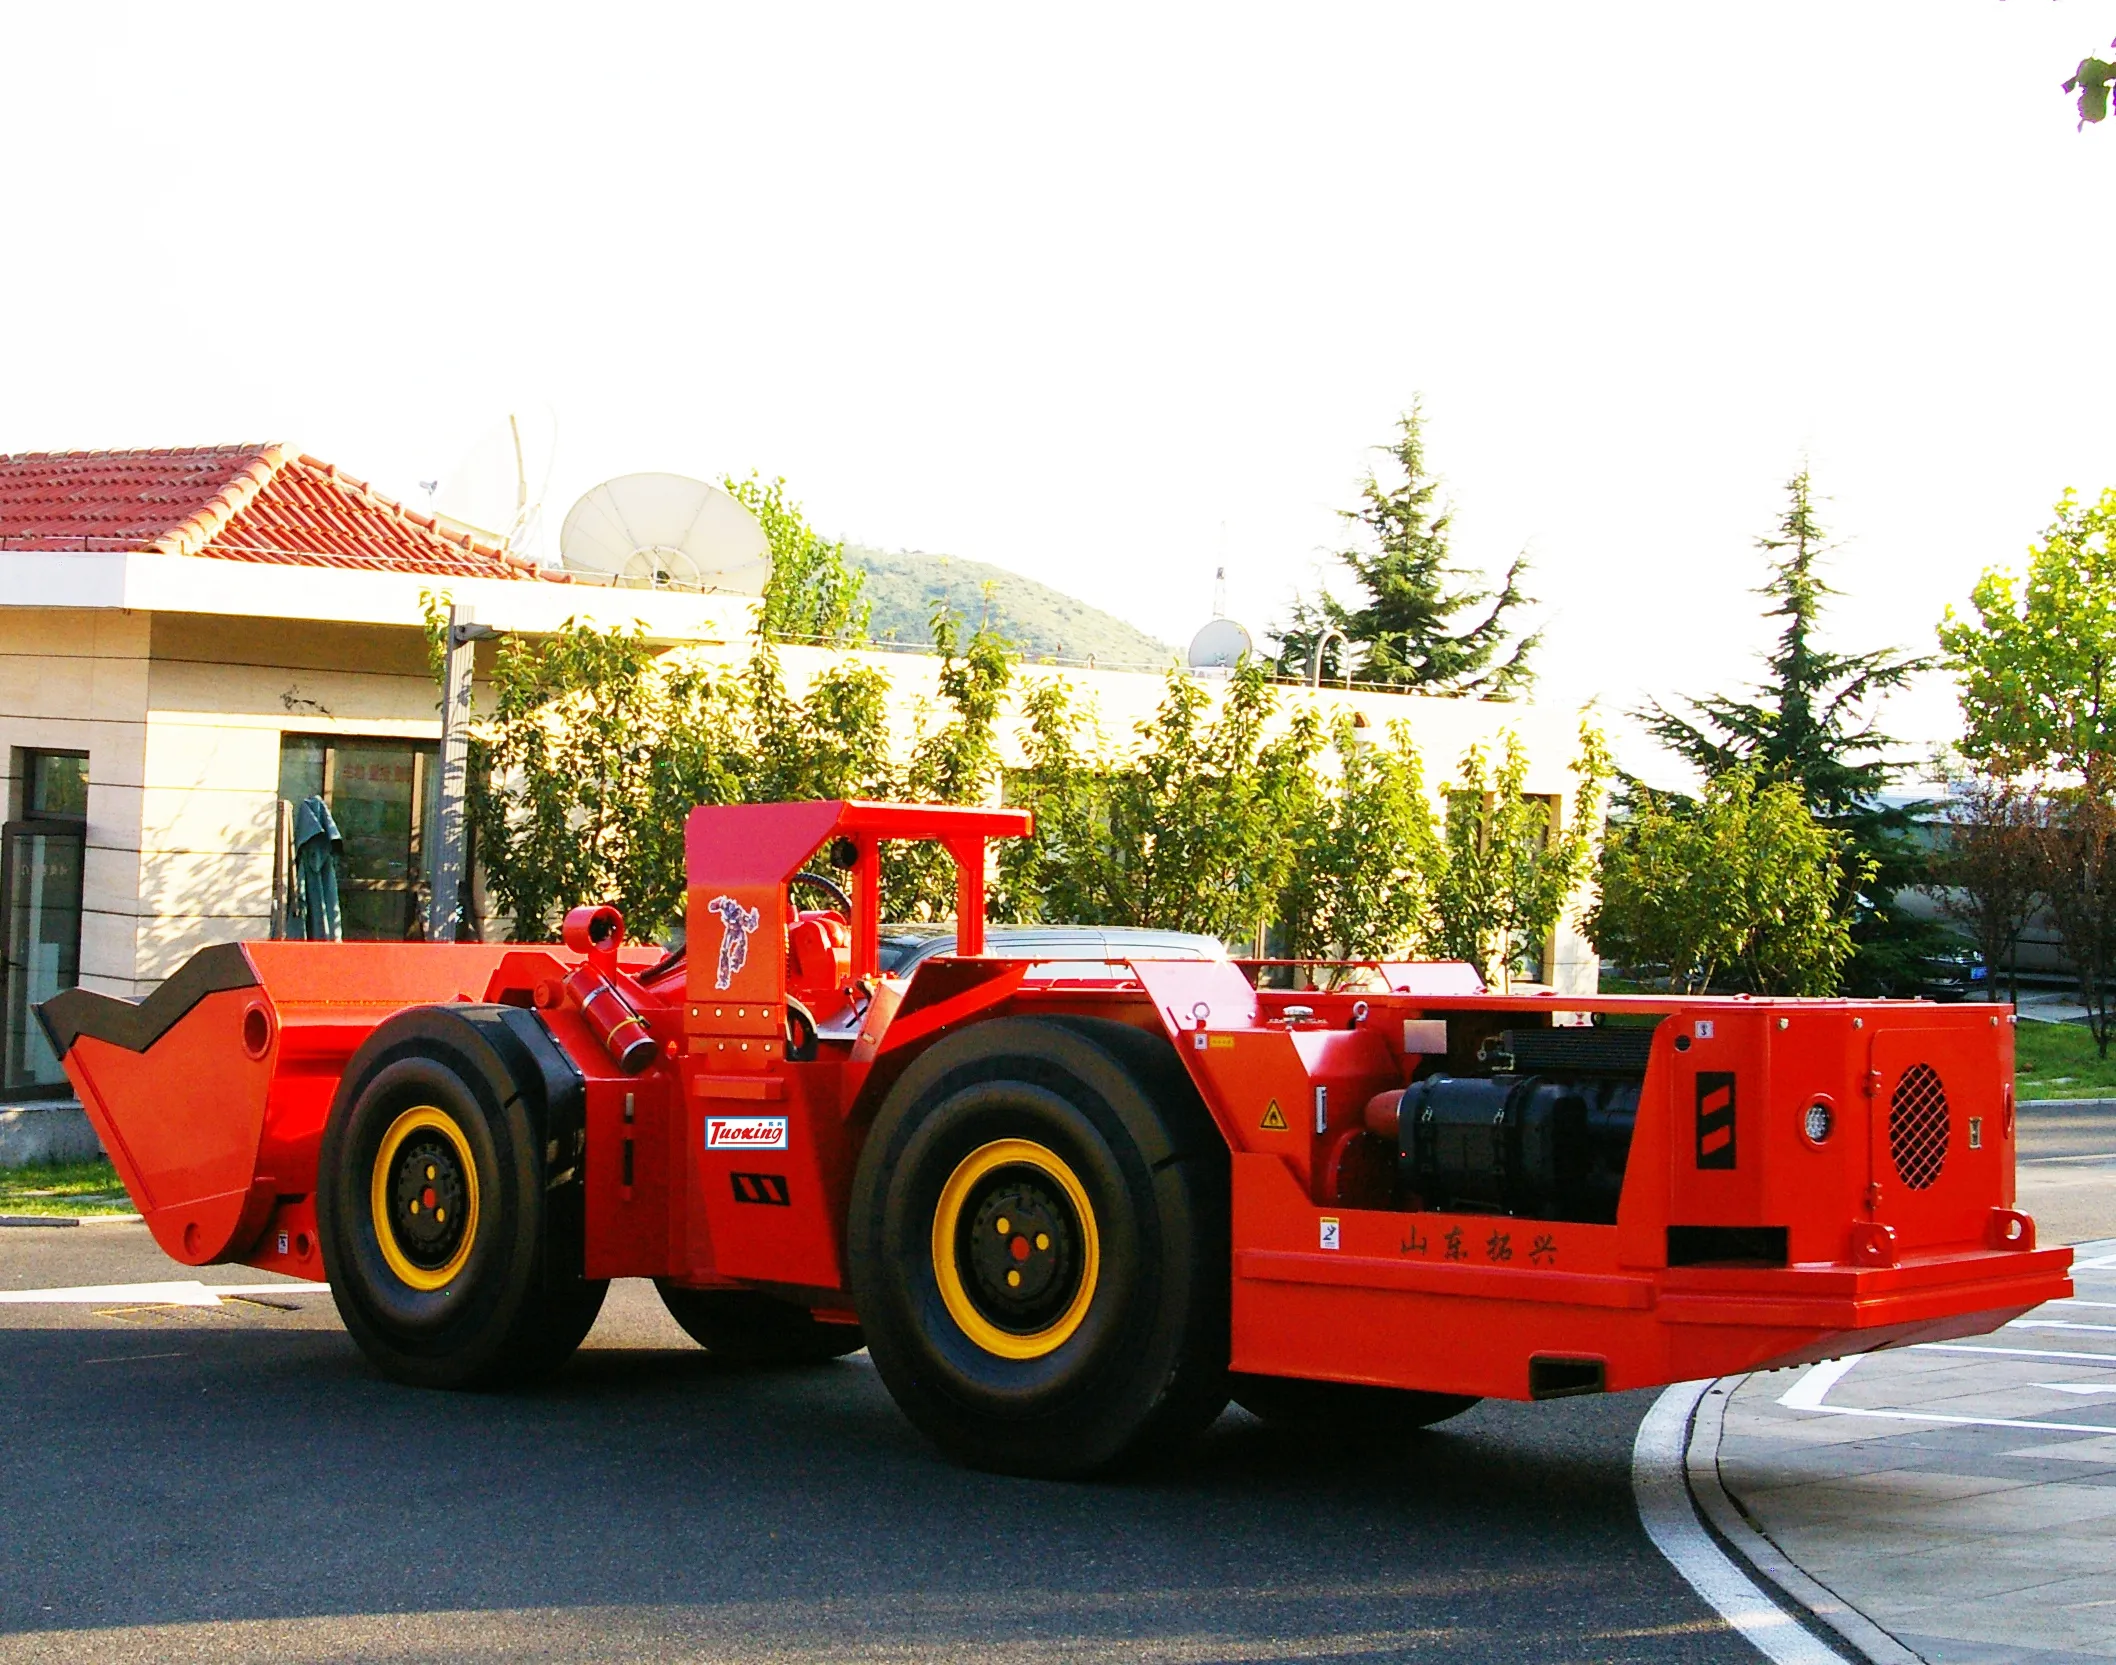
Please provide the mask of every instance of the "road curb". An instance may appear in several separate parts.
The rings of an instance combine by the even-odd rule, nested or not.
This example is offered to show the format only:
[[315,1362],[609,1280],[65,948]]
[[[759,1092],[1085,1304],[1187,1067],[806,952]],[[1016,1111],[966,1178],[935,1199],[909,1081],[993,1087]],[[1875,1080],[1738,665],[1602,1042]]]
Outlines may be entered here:
[[0,1168],[16,1168],[46,1163],[90,1161],[105,1154],[87,1115],[78,1101],[55,1100],[0,1104]]
[[1809,1615],[1856,1659],[1875,1665],[1926,1665],[1923,1659],[1842,1597],[1797,1566],[1754,1524],[1724,1485],[1718,1462],[1726,1407],[1733,1394],[1749,1377],[1721,1377],[1709,1386],[1693,1410],[1684,1462],[1691,1497],[1716,1537],[1756,1576],[1792,1606]]
[[76,1214],[22,1215],[0,1214],[0,1229],[12,1227],[74,1227],[86,1225],[138,1223],[143,1217],[136,1213],[109,1213],[105,1214]]

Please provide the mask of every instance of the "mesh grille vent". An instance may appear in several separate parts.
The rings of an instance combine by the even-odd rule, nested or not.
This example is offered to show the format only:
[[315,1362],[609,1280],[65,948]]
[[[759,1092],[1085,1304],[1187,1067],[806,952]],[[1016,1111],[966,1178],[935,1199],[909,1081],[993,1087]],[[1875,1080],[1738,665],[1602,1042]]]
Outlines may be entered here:
[[1911,1190],[1925,1190],[1937,1180],[1945,1163],[1949,1142],[1949,1112],[1945,1092],[1936,1070],[1920,1062],[1904,1072],[1893,1091],[1889,1126],[1891,1153],[1898,1176]]

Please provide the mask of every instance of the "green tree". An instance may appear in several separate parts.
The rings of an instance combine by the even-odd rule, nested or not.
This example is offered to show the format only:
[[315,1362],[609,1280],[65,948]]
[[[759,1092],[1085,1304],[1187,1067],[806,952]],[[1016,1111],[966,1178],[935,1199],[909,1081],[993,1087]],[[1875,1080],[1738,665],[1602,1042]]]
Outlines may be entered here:
[[739,772],[743,798],[755,802],[886,796],[891,780],[888,720],[889,676],[878,668],[849,657],[829,665],[814,678],[799,701],[788,695],[779,658],[767,643],[752,658],[742,682],[746,747]]
[[663,938],[682,921],[685,907],[684,823],[695,804],[827,796],[882,796],[890,792],[884,674],[854,662],[826,670],[797,701],[786,695],[776,658],[767,646],[737,672],[655,655],[638,631],[604,630],[573,622],[542,639],[501,638],[495,663],[493,709],[482,715],[473,736],[470,811],[487,888],[512,920],[515,940],[547,940],[564,910],[586,901],[615,901],[638,940]]
[[[1034,677],[1022,696],[1028,768],[1012,777],[1013,795],[1038,812],[1037,837],[999,847],[992,917],[1150,925],[1207,932],[1246,945],[1272,920],[1292,919],[1308,951],[1372,957],[1469,941],[1462,951],[1503,974],[1510,950],[1545,936],[1580,872],[1604,763],[1590,746],[1572,825],[1554,830],[1544,801],[1523,798],[1517,744],[1488,782],[1479,755],[1465,765],[1469,809],[1449,816],[1455,850],[1443,849],[1415,749],[1399,727],[1386,747],[1366,747],[1341,730],[1335,780],[1317,777],[1318,724],[1305,709],[1285,718],[1262,665],[1246,662],[1220,694],[1178,672],[1128,749],[1111,748],[1060,677]],[[795,697],[769,644],[738,670],[653,654],[641,634],[571,624],[547,639],[501,638],[493,681],[497,698],[475,730],[472,809],[486,880],[521,940],[547,940],[565,908],[592,900],[618,902],[640,941],[666,937],[685,914],[683,828],[692,804],[846,796],[989,802],[1001,780],[997,725],[1014,673],[1012,649],[982,628],[967,637],[943,614],[937,699],[891,747],[887,677],[853,658],[827,668]],[[883,884],[889,918],[942,920],[953,915],[953,863],[931,848],[885,845]],[[1441,929],[1451,907],[1474,895],[1481,909],[1474,940]]]
[[[936,684],[946,719],[931,729],[925,711],[918,714],[901,783],[882,795],[918,802],[975,804],[990,800],[1001,778],[996,724],[1017,658],[1009,645],[982,621],[965,642],[949,607],[941,602],[931,618],[932,637],[940,662]],[[928,920],[954,917],[956,872],[953,859],[931,843],[886,844],[883,851],[883,891],[891,919]]]
[[564,629],[537,641],[502,637],[492,677],[495,709],[473,738],[469,806],[487,886],[514,923],[517,940],[544,940],[565,909],[591,898],[619,900],[643,937],[653,925],[629,882],[637,873],[631,837],[635,806],[647,797],[654,772],[654,742],[661,728],[651,651],[639,631],[596,630],[570,621]]
[[2010,979],[2010,998],[2018,1000],[2018,971],[2014,956],[2020,935],[2042,899],[2054,806],[2031,781],[1979,772],[1948,803],[1944,818],[1944,845],[1933,864],[1931,892],[1944,912],[1967,930],[1988,968],[1987,994],[1995,999],[2002,967]]
[[2040,543],[2031,547],[2024,575],[1993,567],[1982,575],[1971,593],[1972,620],[1948,611],[1939,636],[1957,680],[1964,730],[1960,750],[1974,762],[1992,772],[2071,776],[2077,785],[2057,792],[2055,823],[2044,835],[2043,887],[2076,973],[2099,1048],[2106,1052],[2116,991],[2116,957],[2109,940],[2116,928],[2109,845],[2116,812],[2116,488],[2085,505],[2068,489]]
[[1317,791],[1300,834],[1298,857],[1277,911],[1293,958],[1372,960],[1428,951],[1436,933],[1435,884],[1443,862],[1434,805],[1425,782],[1423,762],[1405,723],[1390,724],[1386,743],[1367,741],[1347,718],[1331,736],[1338,767],[1334,790]]
[[1027,678],[1020,697],[1024,766],[1006,772],[1007,801],[1034,810],[1034,836],[1003,841],[997,855],[997,879],[989,897],[994,918],[1017,922],[1047,919],[1076,923],[1092,884],[1107,826],[1108,771],[1113,767],[1111,748],[1091,708],[1082,708],[1062,675]]
[[1764,616],[1784,620],[1775,646],[1765,654],[1765,679],[1748,697],[1712,695],[1685,701],[1687,715],[1656,702],[1637,714],[1651,734],[1711,779],[1743,766],[1795,785],[1812,815],[1847,837],[1839,906],[1852,925],[1855,954],[1849,969],[1852,986],[1867,993],[1898,992],[1915,981],[1919,961],[1934,950],[1936,933],[1929,923],[1905,916],[1895,903],[1898,891],[1927,881],[1926,856],[1913,837],[1914,808],[1880,803],[1894,771],[1887,754],[1895,744],[1872,715],[1877,702],[1931,664],[1928,659],[1891,650],[1840,653],[1820,645],[1824,604],[1837,594],[1820,575],[1831,546],[1817,518],[1809,473],[1804,467],[1787,484],[1787,505],[1774,532],[1756,541],[1769,558],[1768,578],[1758,592],[1773,602]]
[[759,629],[767,640],[856,645],[866,639],[872,609],[864,595],[865,573],[845,560],[843,543],[826,541],[809,526],[799,504],[789,498],[783,476],[767,482],[754,473],[746,480],[725,477],[722,486],[757,518],[767,537],[773,565],[763,598]]
[[625,860],[619,869],[614,894],[626,911],[630,931],[641,940],[663,940],[685,919],[687,899],[683,834],[690,810],[696,805],[739,802],[754,795],[754,746],[745,723],[746,681],[755,670],[739,673],[681,661],[657,660],[651,674],[649,762],[642,791],[625,801]]
[[[1393,687],[1503,699],[1526,693],[1540,633],[1515,634],[1511,616],[1531,601],[1521,587],[1527,571],[1526,558],[1516,558],[1495,590],[1452,561],[1450,515],[1435,508],[1441,483],[1425,469],[1422,411],[1416,403],[1399,421],[1397,439],[1385,449],[1401,481],[1369,472],[1358,508],[1341,512],[1359,531],[1359,541],[1336,556],[1351,576],[1358,604],[1348,606],[1326,591],[1312,600],[1297,597],[1289,623],[1279,631],[1277,665],[1282,674],[1306,677],[1317,640],[1325,640],[1324,675]],[[1350,644],[1348,656],[1327,634],[1340,631]]]
[[[788,692],[778,657],[767,642],[740,670],[719,670],[678,656],[656,657],[638,631],[602,630],[572,622],[543,639],[501,638],[493,680],[496,698],[474,737],[471,811],[488,887],[513,920],[517,940],[545,940],[566,908],[588,901],[615,901],[641,941],[664,937],[683,920],[685,905],[683,826],[694,804],[857,797],[943,802],[984,802],[998,779],[997,718],[1013,665],[1009,648],[983,629],[962,642],[951,620],[938,619],[940,720],[921,712],[900,765],[892,755],[887,673],[851,657],[824,668],[797,698]],[[954,869],[945,854],[926,846],[891,845],[884,848],[883,887],[893,918],[938,920],[954,913]]]
[[1599,899],[1585,924],[1600,954],[1632,969],[1665,968],[1670,989],[1696,994],[1723,976],[1754,993],[1816,995],[1833,992],[1852,949],[1850,928],[1836,904],[1845,863],[1861,868],[1844,834],[1817,823],[1795,784],[1768,776],[1755,765],[1739,765],[1711,779],[1699,804],[1638,790],[1627,818],[1610,821],[1601,850]]
[[2082,788],[2059,795],[2057,812],[2041,830],[2041,885],[2068,961],[2072,964],[2098,1054],[2106,1058],[2116,1022],[2116,888],[2116,808],[2106,798]]
[[1320,741],[1313,716],[1301,711],[1273,734],[1277,698],[1260,662],[1244,660],[1218,702],[1195,677],[1171,671],[1156,715],[1137,726],[1137,746],[1123,755],[1082,744],[1086,715],[1064,694],[1033,690],[1025,704],[1027,768],[1016,778],[1017,793],[1038,813],[1036,848],[1013,857],[1008,875],[1018,894],[1034,894],[1041,917],[1085,924],[1151,925],[1249,942],[1272,917],[1297,857],[1296,830],[1307,817],[1316,787],[1311,763]]
[[1482,746],[1469,749],[1443,794],[1447,805],[1439,865],[1434,880],[1435,949],[1444,957],[1468,960],[1488,982],[1504,988],[1523,963],[1537,957],[1594,856],[1610,762],[1605,740],[1591,722],[1582,722],[1579,753],[1571,766],[1575,778],[1572,815],[1561,822],[1551,799],[1525,794],[1527,758],[1516,734],[1506,733],[1496,768]]
[[1975,619],[1960,618],[1949,608],[1939,638],[1956,675],[1964,728],[1961,751],[1986,769],[2008,773],[2051,771],[2077,775],[2093,795],[2107,800],[2116,789],[2116,536],[2116,488],[2088,506],[2067,490],[2041,543],[2031,546],[2025,575],[1994,567],[1981,575],[1970,596]]

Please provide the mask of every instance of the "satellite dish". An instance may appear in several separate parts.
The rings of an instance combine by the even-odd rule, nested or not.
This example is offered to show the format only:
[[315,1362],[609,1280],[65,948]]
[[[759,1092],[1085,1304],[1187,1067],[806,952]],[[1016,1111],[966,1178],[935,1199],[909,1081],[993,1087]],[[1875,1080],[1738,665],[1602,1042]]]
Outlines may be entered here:
[[1188,650],[1187,663],[1192,669],[1233,668],[1243,656],[1254,652],[1253,640],[1248,629],[1235,620],[1216,616],[1195,634]]
[[547,406],[524,414],[513,414],[487,430],[438,481],[426,482],[431,510],[456,523],[479,531],[527,559],[544,560],[543,500],[549,486],[556,453],[556,419]]
[[566,515],[560,538],[562,562],[570,570],[603,575],[618,586],[760,596],[772,571],[768,540],[757,520],[730,495],[702,481],[674,474],[640,473],[607,480],[582,496]]

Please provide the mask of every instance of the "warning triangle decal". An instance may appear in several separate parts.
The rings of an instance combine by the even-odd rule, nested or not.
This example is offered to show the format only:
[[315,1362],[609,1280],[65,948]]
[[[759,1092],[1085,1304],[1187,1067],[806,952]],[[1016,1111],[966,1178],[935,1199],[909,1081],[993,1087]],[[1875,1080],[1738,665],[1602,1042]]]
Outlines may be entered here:
[[1281,1131],[1286,1130],[1288,1125],[1278,1102],[1274,1099],[1269,1102],[1260,1124],[1262,1129]]

